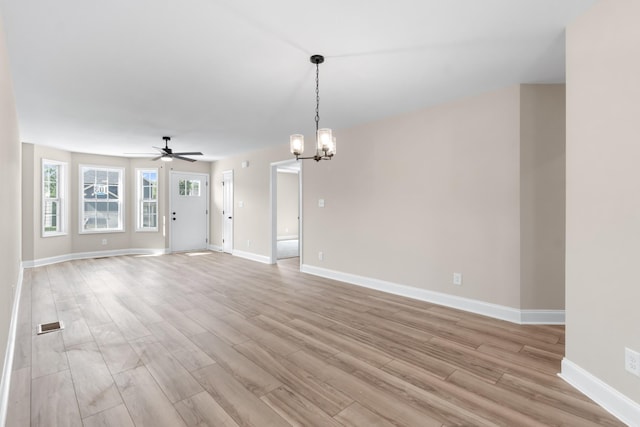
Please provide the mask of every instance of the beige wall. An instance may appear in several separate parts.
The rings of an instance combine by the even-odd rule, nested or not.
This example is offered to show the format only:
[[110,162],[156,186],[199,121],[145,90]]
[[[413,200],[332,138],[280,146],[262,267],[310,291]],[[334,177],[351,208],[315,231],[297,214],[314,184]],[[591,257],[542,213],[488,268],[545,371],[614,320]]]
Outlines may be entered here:
[[[338,132],[338,154],[334,160],[307,167],[304,172],[304,263],[325,268],[512,307],[520,307],[520,86],[508,88]],[[452,285],[452,272],[462,272],[463,286]],[[325,208],[318,208],[319,198],[325,198]],[[318,261],[318,251],[324,252],[324,261]]]
[[35,148],[34,144],[28,144],[22,143],[21,170],[21,199],[22,207],[21,211],[22,217],[22,230],[21,234],[22,248],[22,260],[34,260],[35,223],[36,220],[35,201],[36,194],[34,192],[36,178],[35,175],[35,166],[33,160]]
[[624,350],[626,346],[640,352],[640,270],[637,263],[640,250],[640,130],[639,122],[640,114],[640,3],[634,0],[600,1],[567,29],[567,231],[566,236],[567,358],[636,402],[640,404],[640,378],[624,371]]
[[0,149],[2,153],[0,161],[0,198],[2,205],[0,212],[0,358],[4,360],[8,338],[14,293],[14,287],[18,284],[20,271],[21,255],[21,172],[21,153],[16,110],[5,42],[2,20],[0,16]]
[[277,234],[278,238],[284,237],[289,238],[298,236],[299,192],[299,181],[297,173],[277,172]]
[[[190,163],[177,161],[170,163],[149,160],[66,152],[48,147],[30,144],[23,144],[23,241],[23,260],[39,260],[76,253],[116,250],[141,249],[149,249],[160,250],[169,248],[169,229],[163,230],[163,216],[169,219],[169,177],[171,171],[185,172],[210,173],[211,162],[200,162]],[[124,232],[80,234],[79,229],[79,165],[108,166],[125,168],[125,207]],[[67,235],[61,236],[42,237],[41,228],[41,165],[43,159],[55,160],[67,163],[68,185]],[[154,232],[136,232],[136,187],[136,169],[157,168],[159,173],[159,230]],[[102,244],[102,239],[107,239],[107,245]]]
[[[271,251],[270,178],[271,163],[291,160],[291,155],[288,150],[288,143],[275,147],[257,151],[213,162],[211,170],[211,189],[213,193],[213,198],[211,222],[211,245],[222,247],[222,172],[229,170],[234,171],[234,249],[262,256],[270,257]],[[245,168],[240,167],[243,161],[249,161],[249,167]],[[239,207],[239,202],[243,202],[244,207]]]
[[566,137],[565,124],[565,85],[521,85],[520,136],[520,164],[521,238],[520,242],[521,262],[520,280],[521,284],[521,309],[564,309],[565,305],[564,285],[565,275],[565,141]]
[[[564,85],[517,85],[493,92],[349,129],[337,131],[340,153],[332,161],[306,164],[303,174],[304,264],[517,308],[532,309],[564,309]],[[269,163],[291,159],[284,145],[215,162],[212,166],[214,202],[212,221],[212,245],[221,246],[222,171],[234,169],[234,249],[266,256],[270,255]],[[452,285],[452,272],[463,272],[463,286]],[[250,168],[241,169],[241,161],[249,160]],[[325,199],[325,208],[318,208],[318,199]],[[324,261],[317,260],[320,250],[324,255]]]

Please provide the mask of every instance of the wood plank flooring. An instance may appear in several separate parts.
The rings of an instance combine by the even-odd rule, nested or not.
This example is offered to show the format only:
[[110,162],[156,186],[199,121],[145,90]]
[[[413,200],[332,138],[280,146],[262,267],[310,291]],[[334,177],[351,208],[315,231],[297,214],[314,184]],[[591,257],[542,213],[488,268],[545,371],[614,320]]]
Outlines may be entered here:
[[[556,376],[564,353],[564,328],[559,326],[522,326],[299,273],[296,258],[269,266],[218,253],[208,252],[197,254],[177,254],[153,257],[137,256],[82,260],[29,269],[24,274],[7,427],[38,426],[224,426],[233,427],[306,426],[361,427],[382,426],[618,426],[622,424]],[[36,336],[37,323],[63,320],[65,331]]]

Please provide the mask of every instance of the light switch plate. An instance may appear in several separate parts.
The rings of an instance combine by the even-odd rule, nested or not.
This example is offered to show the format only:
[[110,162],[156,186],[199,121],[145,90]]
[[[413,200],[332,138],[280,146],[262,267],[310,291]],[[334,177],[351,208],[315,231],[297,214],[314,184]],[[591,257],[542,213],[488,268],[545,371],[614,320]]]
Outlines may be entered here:
[[319,199],[318,202],[318,207],[323,208],[325,207],[325,200],[323,199]]

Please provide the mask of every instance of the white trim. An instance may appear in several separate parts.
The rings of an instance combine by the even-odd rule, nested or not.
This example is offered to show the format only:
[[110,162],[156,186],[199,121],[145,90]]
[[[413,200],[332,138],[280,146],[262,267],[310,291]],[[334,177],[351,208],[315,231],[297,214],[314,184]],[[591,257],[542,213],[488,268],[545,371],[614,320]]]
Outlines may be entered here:
[[[234,224],[235,218],[234,191],[234,169],[222,171],[222,183],[223,187],[222,192],[222,207],[221,211],[222,215],[222,221],[221,225],[222,233],[222,239],[223,243],[221,247],[221,252],[232,254],[234,245]],[[226,219],[230,216],[231,218],[231,223],[230,238],[225,241],[225,237]],[[229,191],[229,203],[225,204],[226,198],[227,200],[225,182],[231,187]],[[225,249],[225,245],[230,248],[228,252]],[[230,212],[225,210],[226,207],[230,207]]]
[[0,385],[0,426],[4,426],[6,422],[9,398],[11,377],[13,370],[13,365],[17,327],[18,321],[19,307],[22,291],[24,268],[21,266],[19,270],[19,275],[15,290],[10,323],[3,369]]
[[564,310],[520,310],[515,308],[457,296],[413,287],[372,278],[351,274],[304,264],[301,267],[301,272],[344,282],[414,299],[446,306],[519,324],[544,324],[547,319],[552,320],[554,325],[560,318],[564,319]]
[[283,235],[277,237],[277,241],[290,240],[298,240],[300,236],[296,235]]
[[170,253],[169,248],[161,249],[134,248],[130,249],[126,249],[102,251],[75,253],[29,261],[23,261],[22,266],[25,268],[30,268],[53,264],[67,261],[92,258],[119,256],[128,255],[161,255]]
[[[278,164],[284,162],[271,163],[270,170],[270,193],[269,198],[270,208],[269,212],[270,218],[270,247],[269,264],[273,264],[277,263],[277,193],[278,189],[277,182]],[[285,162],[289,164],[289,161]]]
[[630,426],[640,426],[640,404],[635,402],[576,364],[564,357],[561,366],[561,372],[558,376],[594,401],[599,405],[623,422]]
[[223,250],[222,246],[216,245],[208,245],[208,250],[214,251],[217,252],[222,252]]
[[266,264],[271,264],[271,262],[270,257],[253,253],[236,250],[233,250],[232,255],[237,257],[246,259]]
[[565,325],[565,310],[520,310],[520,322],[518,323],[532,325],[536,324],[551,325]]
[[300,266],[302,266],[303,259],[302,255],[303,239],[303,220],[302,207],[303,203],[302,180],[302,163],[294,158],[288,160],[273,162],[270,165],[270,238],[271,248],[269,257],[269,264],[273,264],[277,263],[277,241],[280,240],[277,235],[277,173],[284,172],[283,168],[290,167],[285,173],[294,173],[298,174],[298,228],[299,252]]

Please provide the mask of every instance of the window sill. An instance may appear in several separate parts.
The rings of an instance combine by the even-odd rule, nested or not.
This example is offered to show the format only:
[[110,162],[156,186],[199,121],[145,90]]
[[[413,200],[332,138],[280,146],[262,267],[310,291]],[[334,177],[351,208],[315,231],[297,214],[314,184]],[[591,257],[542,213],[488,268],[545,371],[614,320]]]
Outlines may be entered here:
[[80,229],[79,234],[83,235],[100,234],[124,233],[127,232],[123,229],[119,229],[117,230],[81,230]]
[[48,232],[46,233],[42,233],[41,237],[43,238],[54,237],[65,236],[69,234],[66,232]]

